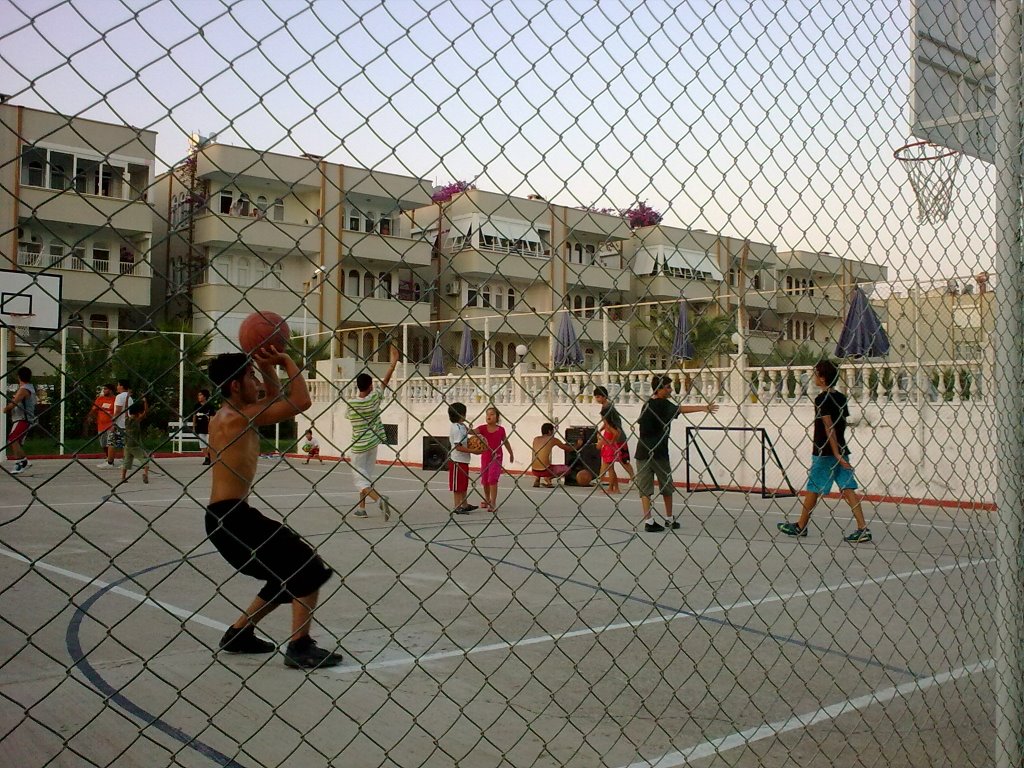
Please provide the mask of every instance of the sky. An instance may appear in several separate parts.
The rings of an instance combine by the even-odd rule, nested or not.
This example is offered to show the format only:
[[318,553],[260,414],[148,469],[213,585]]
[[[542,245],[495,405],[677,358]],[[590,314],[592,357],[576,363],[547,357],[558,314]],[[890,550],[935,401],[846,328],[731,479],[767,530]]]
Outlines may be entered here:
[[944,225],[918,225],[907,175],[891,152],[909,140],[910,3],[824,0],[633,2],[397,0],[393,2],[268,0],[0,0],[0,89],[18,104],[156,130],[158,161],[162,168],[185,155],[189,133],[216,134],[219,141],[287,153],[314,153],[336,162],[427,178],[434,183],[468,180],[484,189],[517,195],[535,193],[565,205],[624,208],[641,199],[664,213],[666,223],[879,263],[895,281],[970,275],[993,266],[992,168],[968,157],[961,161],[953,213]]

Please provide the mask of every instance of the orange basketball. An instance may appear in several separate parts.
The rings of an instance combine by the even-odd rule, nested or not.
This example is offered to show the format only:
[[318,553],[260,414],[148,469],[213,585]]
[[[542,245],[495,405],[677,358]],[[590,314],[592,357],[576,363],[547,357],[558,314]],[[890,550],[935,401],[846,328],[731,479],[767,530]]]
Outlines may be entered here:
[[594,478],[593,474],[587,469],[582,469],[577,473],[576,478],[577,485],[582,486],[589,486]]
[[473,435],[468,438],[467,447],[472,453],[483,453],[486,449],[486,444],[480,437]]
[[242,349],[248,355],[261,348],[269,347],[279,351],[284,351],[290,338],[290,331],[286,322],[280,315],[267,311],[251,313],[242,323],[239,330],[239,343]]

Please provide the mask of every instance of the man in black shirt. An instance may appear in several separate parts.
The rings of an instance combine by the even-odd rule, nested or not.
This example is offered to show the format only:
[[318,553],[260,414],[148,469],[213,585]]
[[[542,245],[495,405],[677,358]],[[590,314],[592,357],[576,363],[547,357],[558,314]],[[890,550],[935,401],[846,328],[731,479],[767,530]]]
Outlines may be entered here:
[[208,440],[210,418],[215,414],[217,409],[209,402],[210,394],[207,389],[201,389],[197,396],[198,402],[192,416],[192,428],[199,441],[204,460],[203,465],[211,465],[211,458]]
[[[674,487],[669,449],[672,423],[679,414],[703,412],[714,414],[719,408],[714,403],[703,406],[678,405],[668,399],[672,389],[672,380],[666,376],[655,376],[652,380],[653,395],[643,406],[637,422],[638,434],[636,485],[641,498],[644,528],[645,532],[660,532],[666,528],[677,529],[681,526],[673,517],[672,498]],[[658,480],[665,510],[665,527],[654,521],[651,514],[651,499],[653,495],[655,475]]]
[[872,535],[866,524],[860,500],[855,491],[858,487],[845,438],[845,431],[849,416],[848,398],[835,389],[839,374],[838,367],[830,361],[820,361],[814,368],[814,381],[823,391],[814,399],[815,417],[813,428],[812,459],[801,515],[798,523],[778,523],[778,530],[787,535],[805,537],[811,513],[821,495],[828,494],[835,483],[852,511],[858,528],[844,539],[851,543],[865,543],[872,540]]

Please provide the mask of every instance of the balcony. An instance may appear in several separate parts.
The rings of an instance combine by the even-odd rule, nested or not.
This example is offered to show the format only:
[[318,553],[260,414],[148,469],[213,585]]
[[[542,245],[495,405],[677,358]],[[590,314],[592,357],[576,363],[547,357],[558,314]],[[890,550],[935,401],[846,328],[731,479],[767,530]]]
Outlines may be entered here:
[[359,297],[343,297],[339,323],[339,327],[366,326],[375,326],[383,328],[391,328],[405,323],[428,324],[430,319],[430,302],[422,302],[400,301],[393,298]]
[[249,217],[208,213],[195,218],[195,241],[197,245],[224,248],[241,245],[250,249],[268,253],[282,253],[299,252],[305,254],[317,254],[320,249],[320,228],[318,224],[311,225],[274,221],[261,217]]
[[628,275],[627,271],[617,266],[605,266],[599,263],[588,265],[569,263],[565,266],[567,283],[571,286],[581,286],[599,290],[619,290],[628,287]]
[[147,307],[151,304],[151,275],[148,263],[114,263],[114,270],[110,271],[110,261],[96,261],[90,264],[85,258],[76,254],[55,257],[37,252],[21,250],[18,254],[18,264],[27,272],[46,269],[48,274],[60,273],[65,277],[62,283],[62,302],[94,302],[98,304]]
[[[260,288],[219,283],[204,283],[196,287],[193,294],[195,307],[201,307],[204,313],[232,312],[246,314],[257,309],[277,313],[286,319],[302,316],[302,297],[289,288]],[[310,296],[308,307],[309,316],[313,316],[316,297]]]
[[36,218],[42,221],[74,224],[96,229],[112,228],[122,235],[147,234],[152,232],[153,213],[147,202],[83,194],[70,190],[62,191],[26,186],[20,188],[19,217],[23,219]]
[[798,314],[820,317],[842,317],[844,310],[840,300],[824,295],[819,291],[813,296],[806,292],[802,293],[779,293],[776,303],[776,310],[779,315]]
[[430,266],[433,245],[421,239],[412,239],[403,237],[360,233],[346,230],[341,233],[342,246],[347,250],[346,257],[357,261],[362,265],[383,265]]
[[[460,316],[476,334],[483,336],[485,321],[491,336],[499,334],[508,334],[526,338],[533,338],[548,335],[547,314],[537,314],[529,311],[525,305],[505,315],[492,308],[463,308],[460,312]],[[454,328],[459,329],[458,323]]]
[[708,302],[714,299],[719,291],[720,283],[697,280],[660,274],[655,276],[636,278],[633,285],[633,294],[637,301],[684,298],[690,301]]
[[270,182],[268,189],[295,193],[320,190],[322,177],[318,163],[310,159],[220,144],[210,144],[202,148],[198,155],[196,172],[198,177],[218,180],[236,184],[248,182],[257,182],[265,186]]
[[540,280],[545,281],[550,279],[551,260],[549,256],[529,257],[516,252],[466,249],[452,255],[450,261],[451,269],[459,275],[467,277],[485,277],[500,276],[505,278],[529,281]]

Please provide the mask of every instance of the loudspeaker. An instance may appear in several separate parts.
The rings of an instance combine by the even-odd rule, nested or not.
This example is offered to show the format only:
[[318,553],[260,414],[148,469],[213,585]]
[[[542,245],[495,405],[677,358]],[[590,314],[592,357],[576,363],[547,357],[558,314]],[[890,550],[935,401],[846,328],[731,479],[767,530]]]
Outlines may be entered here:
[[424,436],[422,439],[422,465],[424,470],[439,470],[446,469],[451,447],[449,437],[431,436]]
[[565,433],[565,442],[575,448],[577,441],[582,441],[582,447],[573,453],[567,452],[565,461],[571,467],[565,481],[566,485],[576,485],[575,476],[580,469],[588,469],[597,479],[601,468],[600,451],[597,446],[597,433],[595,427],[587,426],[585,427],[569,427]]

